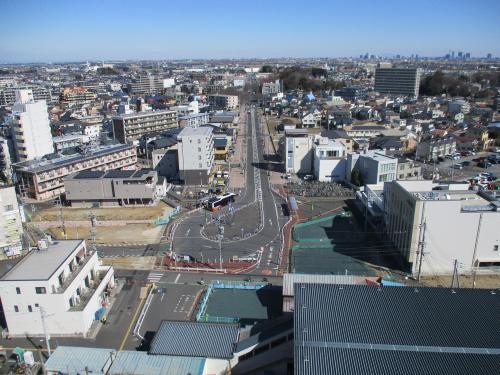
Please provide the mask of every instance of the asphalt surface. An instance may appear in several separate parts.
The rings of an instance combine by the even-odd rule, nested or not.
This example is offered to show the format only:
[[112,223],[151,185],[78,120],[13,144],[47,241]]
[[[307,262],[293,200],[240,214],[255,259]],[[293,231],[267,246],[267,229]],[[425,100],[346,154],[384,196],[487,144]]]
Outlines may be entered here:
[[[224,239],[222,246],[222,257],[225,262],[234,256],[243,257],[253,256],[259,259],[259,263],[253,273],[277,273],[281,240],[281,228],[288,219],[283,213],[282,206],[285,202],[271,191],[267,174],[267,163],[264,158],[262,145],[265,135],[258,111],[252,108],[247,123],[247,154],[245,167],[246,173],[246,190],[242,195],[237,197],[233,207],[237,210],[254,202],[259,203],[252,205],[256,211],[260,205],[262,211],[260,223],[256,221],[252,236],[238,240]],[[201,230],[205,224],[206,213],[202,211],[195,212],[179,223],[174,234],[172,248],[178,254],[189,255],[195,258],[213,261],[219,261],[219,246],[217,241],[208,239],[202,236]],[[238,223],[235,219],[232,223],[233,226],[242,226],[242,222]],[[260,192],[258,188],[260,179]],[[243,209],[251,209],[249,206]]]

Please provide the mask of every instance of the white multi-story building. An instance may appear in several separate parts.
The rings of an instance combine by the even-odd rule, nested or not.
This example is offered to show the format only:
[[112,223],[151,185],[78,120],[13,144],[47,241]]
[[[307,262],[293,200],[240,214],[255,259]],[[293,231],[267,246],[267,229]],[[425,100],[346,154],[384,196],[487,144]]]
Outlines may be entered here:
[[452,113],[453,114],[459,114],[457,113],[468,114],[470,111],[471,107],[469,102],[463,99],[456,99],[458,100],[451,101],[448,106],[448,112]]
[[33,98],[33,94],[31,90],[16,90],[16,101],[13,107],[12,116],[12,137],[15,148],[16,156],[18,161],[25,161],[34,159],[38,159],[46,155],[54,152],[52,137],[46,103],[44,100],[36,101]]
[[21,238],[23,233],[22,218],[17,199],[15,188],[11,186],[0,186],[0,251],[7,256],[19,255],[22,249],[22,242]]
[[197,127],[199,128],[185,127],[177,136],[179,172],[180,179],[187,185],[207,184],[214,161],[214,144],[212,132],[212,127]]
[[313,154],[312,149],[314,137],[308,134],[307,129],[289,129],[285,131],[284,144],[282,148],[284,154],[282,157],[285,162],[285,170],[289,173],[293,173],[308,174],[312,172],[313,166]]
[[466,272],[500,266],[500,195],[494,191],[475,192],[467,190],[468,184],[460,184],[441,186],[431,181],[395,181],[384,184],[383,206],[385,231],[407,263],[413,274],[452,274],[457,260],[461,272]]
[[262,86],[262,95],[273,95],[283,91],[283,81],[278,79],[274,82],[264,82]]
[[213,95],[209,95],[208,100],[209,104],[216,109],[229,110],[233,110],[238,108],[239,104],[239,100],[238,96],[234,95],[227,95],[215,94]]
[[326,137],[317,137],[314,142],[313,146],[314,160],[314,175],[317,180],[325,182],[340,181],[344,180],[346,167],[346,148],[340,141],[331,140]]
[[84,240],[57,241],[52,243],[42,240],[38,248],[29,253],[0,279],[0,295],[9,336],[44,336],[44,326],[47,334],[54,336],[86,336],[95,319],[100,317],[107,308],[110,290],[115,287],[113,267],[100,265],[97,253],[87,250]]
[[199,113],[182,116],[179,119],[179,123],[180,127],[197,127],[208,123],[209,121],[209,114],[205,112],[203,113]]

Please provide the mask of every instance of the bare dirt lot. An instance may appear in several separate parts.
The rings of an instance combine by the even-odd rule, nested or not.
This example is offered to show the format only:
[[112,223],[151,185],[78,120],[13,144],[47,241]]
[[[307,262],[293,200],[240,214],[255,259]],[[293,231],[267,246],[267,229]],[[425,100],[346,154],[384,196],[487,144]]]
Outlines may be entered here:
[[[498,274],[480,274],[476,275],[475,282],[475,288],[484,288],[488,289],[493,288],[500,288],[500,273]],[[441,276],[427,276],[421,278],[421,284],[425,286],[429,286],[450,287],[452,280],[452,275],[443,275]],[[460,288],[473,288],[473,277],[470,275],[460,275],[459,280]]]
[[[149,244],[157,242],[161,234],[163,227],[152,224],[128,224],[121,226],[98,226],[96,233],[96,242],[100,244],[115,244],[138,243],[147,243]],[[67,239],[91,239],[90,227],[66,227]],[[57,226],[49,228],[50,233],[57,239],[62,239],[64,236],[60,226]]]
[[[160,201],[157,205],[153,206],[135,207],[92,208],[78,208],[64,207],[63,212],[64,218],[68,221],[89,220],[89,216],[92,211],[98,221],[115,220],[153,220],[168,213],[174,209],[162,201]],[[33,221],[56,221],[60,220],[60,207],[53,207],[45,210],[38,211],[33,214]]]
[[110,265],[118,269],[150,270],[153,268],[156,258],[157,257],[151,256],[143,256],[139,257],[129,257],[107,258],[102,258],[102,265]]

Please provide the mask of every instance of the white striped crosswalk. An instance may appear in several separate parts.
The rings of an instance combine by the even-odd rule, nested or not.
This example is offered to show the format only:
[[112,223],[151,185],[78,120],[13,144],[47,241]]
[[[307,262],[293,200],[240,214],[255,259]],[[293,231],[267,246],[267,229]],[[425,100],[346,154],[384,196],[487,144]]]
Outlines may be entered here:
[[153,282],[159,282],[163,276],[163,273],[157,273],[151,272],[148,276],[148,281]]

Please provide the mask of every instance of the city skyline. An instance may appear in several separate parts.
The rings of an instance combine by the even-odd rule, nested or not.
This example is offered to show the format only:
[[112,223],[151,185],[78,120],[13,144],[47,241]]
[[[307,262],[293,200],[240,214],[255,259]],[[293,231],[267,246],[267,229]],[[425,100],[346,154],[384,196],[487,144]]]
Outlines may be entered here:
[[384,57],[417,55],[431,57],[441,57],[452,51],[470,52],[472,57],[499,56],[500,24],[497,19],[500,12],[500,3],[489,0],[479,1],[473,4],[466,1],[421,1],[413,4],[414,9],[395,1],[359,1],[354,5],[336,1],[327,3],[312,1],[305,5],[297,1],[256,2],[252,3],[217,1],[208,6],[203,2],[192,2],[189,7],[178,0],[166,3],[154,1],[140,8],[130,1],[110,1],[103,3],[94,0],[69,4],[61,1],[52,1],[46,4],[29,0],[14,2],[1,2],[0,9],[5,16],[4,27],[13,32],[0,41],[1,63],[10,63],[113,60],[155,60],[245,58],[314,57],[358,57],[367,53]]

